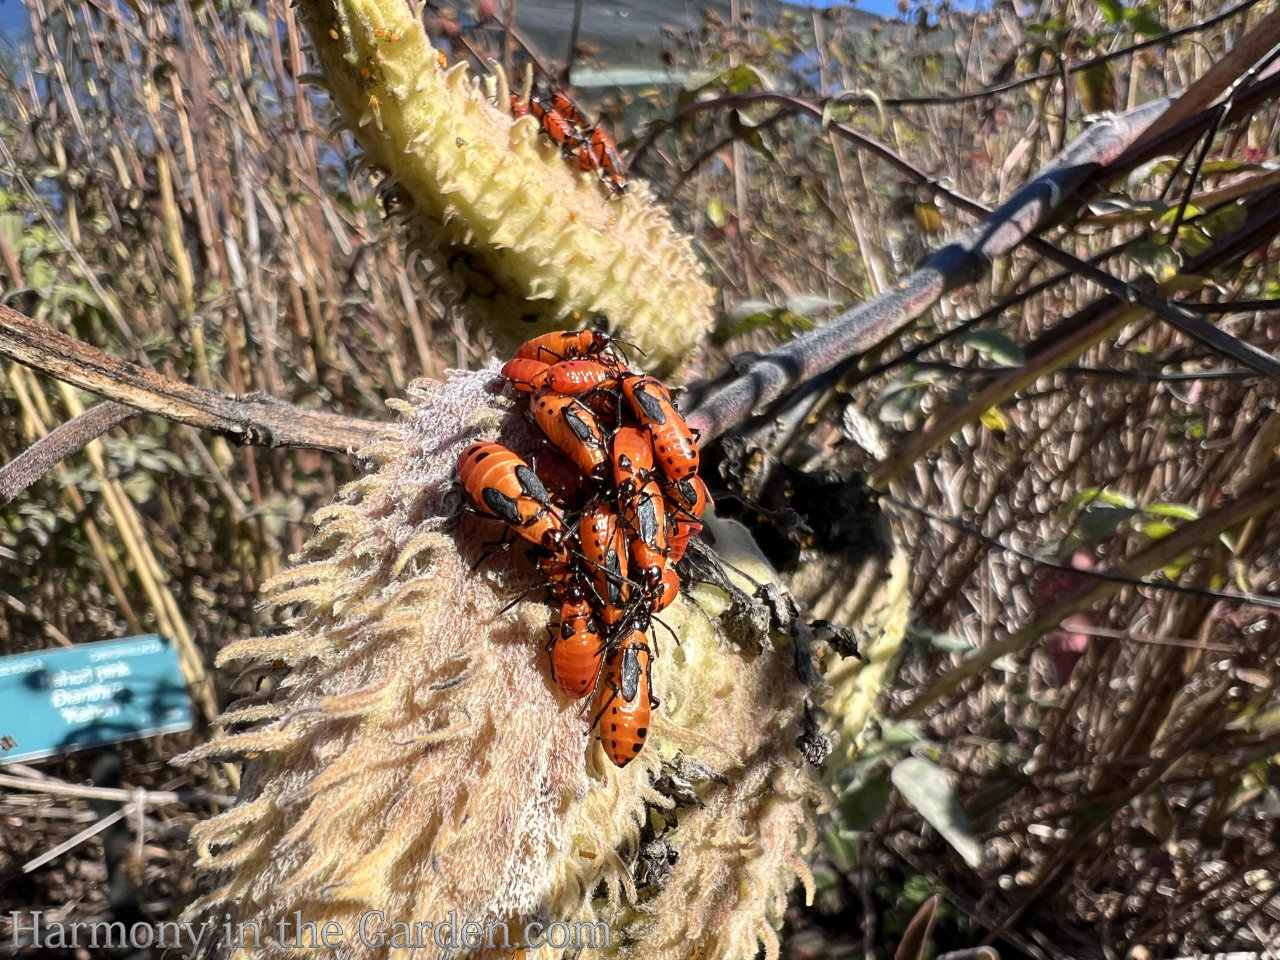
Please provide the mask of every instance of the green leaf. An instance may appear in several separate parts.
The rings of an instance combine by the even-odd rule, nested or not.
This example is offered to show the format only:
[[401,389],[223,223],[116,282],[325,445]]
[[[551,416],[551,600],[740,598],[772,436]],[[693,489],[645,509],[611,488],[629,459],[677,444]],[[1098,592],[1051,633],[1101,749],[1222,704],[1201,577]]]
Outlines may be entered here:
[[722,201],[717,198],[711,198],[707,204],[707,215],[710,222],[719,229],[724,227],[726,221],[725,212],[725,207]]
[[1200,513],[1195,507],[1188,504],[1157,502],[1145,506],[1145,512],[1153,515],[1171,517],[1190,521],[1199,519]]
[[780,309],[767,301],[757,300],[745,300],[730,309],[725,318],[717,326],[712,338],[718,343],[723,344],[734,337],[759,328],[773,326],[780,314]]
[[1023,365],[1026,361],[1025,354],[1019,345],[1003,332],[995,330],[980,330],[968,334],[959,341],[1004,367],[1014,367]]
[[982,412],[979,419],[983,426],[994,433],[1006,433],[1010,425],[1007,418],[995,406]]
[[717,79],[720,86],[730,95],[737,95],[753,91],[770,90],[776,88],[776,82],[764,71],[752,66],[743,64],[722,72]]
[[1121,23],[1125,19],[1126,11],[1122,3],[1117,0],[1094,0],[1101,13],[1106,23],[1111,26],[1115,26]]
[[904,720],[902,721],[885,721],[881,729],[881,739],[887,745],[897,749],[908,748],[928,741],[917,720]]
[[1131,497],[1119,492],[1114,492],[1104,488],[1088,487],[1072,497],[1063,508],[1064,513],[1073,511],[1080,506],[1097,502],[1132,508],[1136,507],[1136,503]]
[[[1189,203],[1184,206],[1180,205],[1169,205],[1164,212],[1155,221],[1156,225],[1163,227],[1170,227],[1176,219],[1187,220],[1202,214],[1203,210],[1194,204]],[[1182,216],[1178,216],[1178,210],[1182,208]]]
[[1142,535],[1152,541],[1160,540],[1175,532],[1177,528],[1173,524],[1160,520],[1144,520],[1134,525]]
[[840,800],[838,805],[840,824],[846,829],[859,832],[867,832],[874,828],[881,819],[888,807],[892,788],[888,778],[883,776],[869,778],[860,785],[846,793]]
[[891,781],[905,799],[960,855],[971,868],[978,869],[982,864],[982,851],[969,822],[956,797],[949,777],[943,769],[931,761],[912,756],[904,759],[894,767],[891,773]]
[[1158,282],[1164,282],[1176,275],[1181,267],[1182,261],[1178,253],[1167,245],[1148,241],[1143,241],[1129,245],[1125,252],[1132,259],[1147,273]]
[[1148,3],[1139,7],[1126,10],[1124,14],[1124,19],[1127,26],[1137,34],[1141,34],[1147,37],[1156,37],[1168,32],[1168,27],[1158,19],[1158,5],[1154,3]]
[[[1178,237],[1179,251],[1190,257],[1195,257],[1201,255],[1213,246],[1212,240],[1198,224],[1184,224],[1179,226]],[[1168,283],[1172,278],[1163,282]]]
[[[826,829],[823,834],[824,845],[834,864],[841,873],[848,873],[858,864],[855,844],[836,829]],[[818,874],[815,870],[815,880]]]
[[1205,215],[1197,220],[1197,224],[1211,237],[1220,238],[1243,227],[1247,219],[1247,211],[1242,203],[1237,202],[1225,205]]
[[1095,542],[1114,532],[1119,525],[1139,514],[1140,510],[1130,507],[1123,507],[1104,504],[1094,504],[1087,508],[1079,524],[1079,531],[1086,542]]
[[1264,168],[1259,164],[1230,159],[1206,160],[1201,166],[1201,175],[1208,176],[1227,174],[1245,171],[1257,171]]
[[894,960],[924,960],[929,948],[941,898],[939,894],[935,894],[919,907],[906,928],[894,956]]

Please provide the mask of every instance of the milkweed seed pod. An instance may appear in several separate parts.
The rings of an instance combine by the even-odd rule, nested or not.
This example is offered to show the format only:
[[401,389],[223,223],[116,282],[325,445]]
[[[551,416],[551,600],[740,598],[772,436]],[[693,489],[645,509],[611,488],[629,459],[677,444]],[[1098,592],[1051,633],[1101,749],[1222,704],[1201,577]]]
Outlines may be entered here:
[[502,91],[494,89],[495,106],[460,64],[443,69],[412,6],[399,0],[302,0],[298,7],[309,30],[328,88],[370,162],[383,171],[414,242],[433,260],[448,297],[491,330],[500,349],[570,321],[592,322],[597,314],[607,315],[619,336],[647,352],[646,367],[671,368],[711,325],[713,295],[687,238],[678,235],[642,183],[613,199],[594,175],[565,160],[532,116],[513,120]]
[[[281,632],[233,643],[219,657],[259,677],[278,666],[276,681],[230,707],[222,720],[227,733],[178,761],[247,760],[238,803],[193,830],[198,866],[212,875],[213,888],[186,915],[254,934],[213,938],[206,956],[295,958],[297,946],[328,942],[343,957],[384,957],[415,935],[414,923],[506,923],[514,942],[527,922],[606,923],[611,949],[581,955],[638,958],[754,958],[761,943],[774,958],[787,895],[803,879],[823,799],[815,770],[802,755],[808,700],[822,693],[810,658],[786,629],[785,596],[737,526],[705,516],[724,567],[701,551],[703,569],[662,617],[681,642],[654,626],[653,686],[662,701],[643,752],[623,769],[610,764],[576,703],[557,692],[542,644],[551,609],[538,591],[503,611],[537,577],[519,545],[474,567],[501,524],[461,512],[452,470],[461,450],[477,438],[495,439],[526,456],[533,446],[531,429],[493,389],[494,374],[454,374],[446,383],[417,382],[397,408],[403,419],[364,453],[371,469],[316,516],[316,530],[290,569],[266,585]],[[427,931],[427,956],[511,957],[512,949],[436,950]],[[544,946],[529,957],[560,957],[565,951]]]

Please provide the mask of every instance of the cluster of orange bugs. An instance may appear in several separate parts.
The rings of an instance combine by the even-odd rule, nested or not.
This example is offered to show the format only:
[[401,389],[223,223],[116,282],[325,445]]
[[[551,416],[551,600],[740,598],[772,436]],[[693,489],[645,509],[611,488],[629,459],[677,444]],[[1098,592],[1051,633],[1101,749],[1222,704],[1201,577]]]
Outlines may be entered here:
[[653,617],[676,598],[681,582],[672,565],[682,557],[711,498],[698,474],[699,458],[695,437],[659,379],[631,371],[603,331],[552,332],[525,343],[502,369],[503,378],[529,402],[528,416],[544,433],[551,449],[533,455],[532,465],[499,443],[478,441],[463,451],[458,464],[459,479],[477,512],[504,521],[512,531],[535,546],[532,555],[552,602],[559,605],[559,624],[548,628],[552,677],[565,697],[576,700],[591,696],[606,754],[622,767],[642,751],[654,706],[650,671],[653,655],[647,635]]
[[548,97],[531,96],[527,104],[515,93],[510,94],[511,113],[517,118],[532,114],[539,122],[543,131],[559,146],[566,157],[576,158],[580,170],[593,172],[617,194],[624,193],[627,187],[626,173],[612,138],[598,123],[588,126],[582,113],[575,103],[563,93],[556,91]]

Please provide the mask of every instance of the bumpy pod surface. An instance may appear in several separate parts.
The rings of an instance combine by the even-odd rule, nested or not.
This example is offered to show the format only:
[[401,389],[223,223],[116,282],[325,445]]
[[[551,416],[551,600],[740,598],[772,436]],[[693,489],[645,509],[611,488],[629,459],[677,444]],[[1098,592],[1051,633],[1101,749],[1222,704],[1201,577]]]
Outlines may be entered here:
[[[582,956],[754,958],[762,942],[773,957],[786,899],[805,869],[824,795],[796,745],[804,726],[807,662],[750,594],[774,576],[732,525],[707,517],[719,549],[741,574],[696,586],[662,615],[681,643],[655,626],[654,688],[662,699],[644,753],[622,770],[609,763],[579,709],[555,690],[543,648],[550,611],[538,592],[502,610],[535,576],[516,548],[472,567],[501,529],[495,521],[460,514],[452,473],[459,451],[477,437],[492,438],[526,454],[536,442],[508,402],[495,396],[492,372],[414,384],[400,423],[365,453],[374,468],[316,516],[317,528],[293,566],[265,588],[284,630],[227,646],[219,662],[247,662],[246,674],[275,681],[230,707],[222,721],[229,732],[179,761],[248,759],[238,804],[193,830],[198,866],[216,876],[214,889],[188,910],[188,917],[257,926],[261,940],[212,942],[212,956],[297,957],[296,917],[328,930],[337,957],[381,957],[411,942],[420,923],[507,923],[514,943],[529,921],[607,924],[610,949],[584,949]],[[510,958],[512,950],[480,947],[447,955]],[[566,952],[546,945],[528,957],[559,957]],[[426,956],[439,954],[426,932]]]
[[490,329],[502,349],[573,320],[590,321],[599,313],[608,317],[618,335],[647,351],[646,365],[667,369],[683,358],[712,321],[713,292],[687,239],[679,235],[643,185],[634,182],[626,195],[610,198],[593,175],[564,160],[530,116],[517,121],[487,100],[461,64],[443,69],[411,4],[398,0],[302,0],[299,8],[308,27],[329,88],[371,162],[387,172],[415,241],[430,255],[453,298]]

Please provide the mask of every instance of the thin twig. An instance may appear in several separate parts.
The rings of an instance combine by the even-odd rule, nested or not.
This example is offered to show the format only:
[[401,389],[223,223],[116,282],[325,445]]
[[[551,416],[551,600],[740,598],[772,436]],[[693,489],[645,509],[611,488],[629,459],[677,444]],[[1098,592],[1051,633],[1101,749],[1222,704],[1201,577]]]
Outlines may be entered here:
[[23,873],[30,873],[96,835],[133,812],[134,808],[133,804],[127,804],[100,819],[88,827],[42,854],[23,864],[21,869]]
[[889,336],[930,307],[944,293],[980,277],[994,258],[1011,250],[1070,201],[1095,172],[1121,154],[1169,104],[1162,99],[1094,124],[1040,171],[1035,178],[985,220],[940,249],[895,288],[854,307],[826,325],[750,362],[743,374],[709,392],[704,390],[696,407],[686,416],[690,426],[699,431],[704,442],[745,421],[805,380],[822,373]]
[[0,773],[0,787],[85,799],[98,799],[125,802],[138,801],[147,806],[177,804],[208,803],[228,806],[236,800],[233,796],[207,793],[203,791],[166,791],[95,787],[72,784],[53,778],[39,780]]
[[138,409],[111,401],[103,401],[58,427],[35,442],[27,449],[7,464],[0,466],[0,505],[8,503],[42,476],[55,465],[118,425],[140,413]]
[[133,408],[225,435],[240,443],[273,447],[298,446],[341,452],[357,449],[373,440],[384,427],[362,419],[300,408],[261,393],[239,398],[196,387],[147,370],[67,336],[0,303],[0,354],[55,378]]

